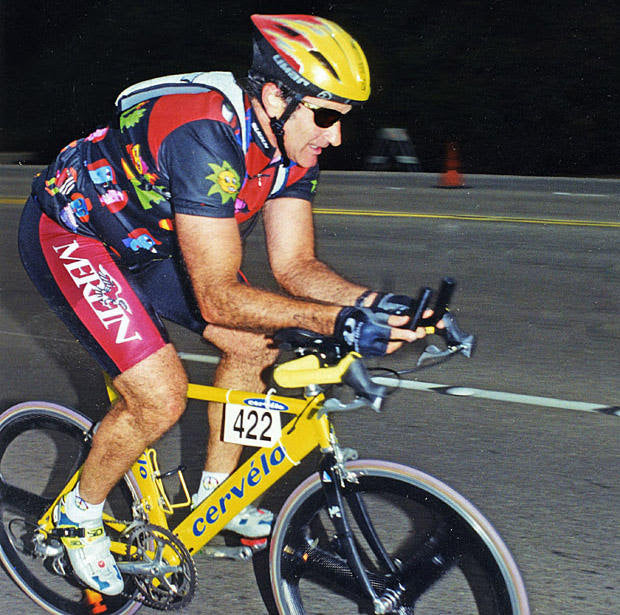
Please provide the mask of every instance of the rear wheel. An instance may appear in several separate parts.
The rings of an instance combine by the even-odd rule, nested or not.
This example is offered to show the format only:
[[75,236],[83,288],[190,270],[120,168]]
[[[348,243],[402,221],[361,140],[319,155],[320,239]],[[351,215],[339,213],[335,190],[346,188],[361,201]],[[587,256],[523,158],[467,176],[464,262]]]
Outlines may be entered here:
[[423,615],[441,613],[445,615],[529,615],[527,597],[519,571],[507,548],[490,523],[464,498],[436,479],[414,469],[385,462],[364,460],[348,463],[345,467],[357,476],[358,483],[347,482],[343,494],[346,502],[345,511],[351,525],[356,545],[371,584],[380,601],[375,605],[361,589],[344,558],[342,543],[330,518],[319,476],[315,474],[300,485],[285,503],[274,527],[270,553],[271,585],[277,611],[282,614],[394,613]]
[[[52,613],[61,614],[105,613],[111,615],[129,615],[136,612],[142,605],[131,598],[133,582],[129,581],[125,586],[129,593],[119,596],[107,596],[85,589],[74,578],[63,548],[55,539],[41,537],[36,523],[84,461],[90,449],[92,422],[79,413],[64,407],[44,402],[27,402],[10,408],[0,416],[0,560],[16,584],[42,608]],[[106,511],[118,519],[132,520],[132,499],[141,497],[131,475],[126,475],[124,483],[115,488],[107,500]]]

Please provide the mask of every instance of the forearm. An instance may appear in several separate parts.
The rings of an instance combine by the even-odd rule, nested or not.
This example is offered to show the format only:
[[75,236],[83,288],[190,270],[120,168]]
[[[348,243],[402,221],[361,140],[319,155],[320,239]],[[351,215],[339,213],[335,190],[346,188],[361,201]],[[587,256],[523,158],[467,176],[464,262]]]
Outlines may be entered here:
[[354,305],[356,300],[367,288],[349,281],[342,277],[323,262],[313,258],[306,261],[297,263],[293,266],[289,266],[286,271],[277,276],[278,281],[285,290],[292,295],[318,301],[340,305]]
[[339,306],[322,304],[288,297],[237,283],[232,283],[209,289],[198,293],[198,300],[203,316],[207,322],[233,328],[262,332],[268,334],[285,327],[298,327],[312,330],[325,335],[333,334],[336,317],[340,310]]

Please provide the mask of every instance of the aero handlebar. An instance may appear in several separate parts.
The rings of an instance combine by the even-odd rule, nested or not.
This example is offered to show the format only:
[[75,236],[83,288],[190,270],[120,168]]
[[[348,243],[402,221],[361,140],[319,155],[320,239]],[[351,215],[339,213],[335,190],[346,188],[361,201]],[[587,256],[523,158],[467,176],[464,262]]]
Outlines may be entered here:
[[[423,365],[430,360],[435,363],[439,359],[444,360],[456,354],[461,354],[470,358],[476,345],[474,336],[461,330],[454,316],[448,309],[456,284],[454,279],[446,277],[441,282],[431,316],[423,317],[433,296],[432,288],[424,287],[420,289],[415,308],[408,326],[412,329],[423,326],[429,334],[437,334],[445,339],[447,348],[443,351],[434,346],[429,346],[421,356],[418,365]],[[311,354],[319,356],[322,366],[335,365],[349,352],[341,346],[335,338],[320,335],[308,330],[295,328],[287,328],[279,331],[274,335],[274,341],[280,348],[292,350],[300,356]],[[344,404],[334,399],[326,400],[325,411],[334,412],[351,410],[370,405],[376,411],[380,410],[382,401],[387,392],[387,388],[372,381],[364,362],[359,358],[352,362],[344,373],[341,381],[351,387],[358,397],[354,402]],[[441,320],[444,327],[436,327]],[[413,370],[405,370],[399,373],[406,373]]]

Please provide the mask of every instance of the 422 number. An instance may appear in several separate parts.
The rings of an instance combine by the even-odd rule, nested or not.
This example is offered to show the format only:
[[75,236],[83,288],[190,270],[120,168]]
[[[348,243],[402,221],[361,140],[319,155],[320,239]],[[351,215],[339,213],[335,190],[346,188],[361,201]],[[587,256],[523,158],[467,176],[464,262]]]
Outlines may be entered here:
[[258,407],[253,407],[240,404],[226,404],[224,419],[224,441],[258,447],[271,446],[277,443],[281,434],[281,421],[279,412]]

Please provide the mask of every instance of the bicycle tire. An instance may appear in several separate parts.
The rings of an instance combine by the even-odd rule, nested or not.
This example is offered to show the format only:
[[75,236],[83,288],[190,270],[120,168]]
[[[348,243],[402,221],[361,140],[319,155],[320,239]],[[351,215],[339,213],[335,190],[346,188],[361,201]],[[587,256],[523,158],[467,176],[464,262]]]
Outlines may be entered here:
[[[357,475],[358,484],[347,483],[344,491],[346,514],[350,521],[356,544],[375,591],[384,597],[383,612],[426,614],[528,615],[530,611],[521,575],[508,549],[491,524],[470,502],[439,480],[413,468],[378,460],[360,460],[345,464],[346,468]],[[272,595],[278,612],[282,615],[298,615],[347,612],[375,613],[375,606],[361,590],[343,557],[328,514],[319,474],[313,474],[296,488],[282,507],[273,530],[269,556]],[[357,494],[361,497],[382,546],[406,582],[400,586],[400,601],[391,603],[394,585],[390,571],[363,536],[350,506]]]
[[[50,560],[34,554],[32,540],[37,521],[85,459],[90,448],[90,432],[93,424],[88,418],[78,412],[56,404],[36,401],[19,404],[8,409],[0,417],[0,561],[9,575],[25,594],[46,611],[59,615],[69,615],[104,612],[108,615],[133,615],[142,605],[132,599],[131,592],[118,596],[96,596],[89,606],[85,601],[90,594],[69,575],[59,575],[50,568]],[[114,512],[121,511],[128,517],[117,513],[118,518],[131,519],[131,505],[133,500],[141,497],[133,476],[128,472],[123,483],[112,491],[107,504]]]

